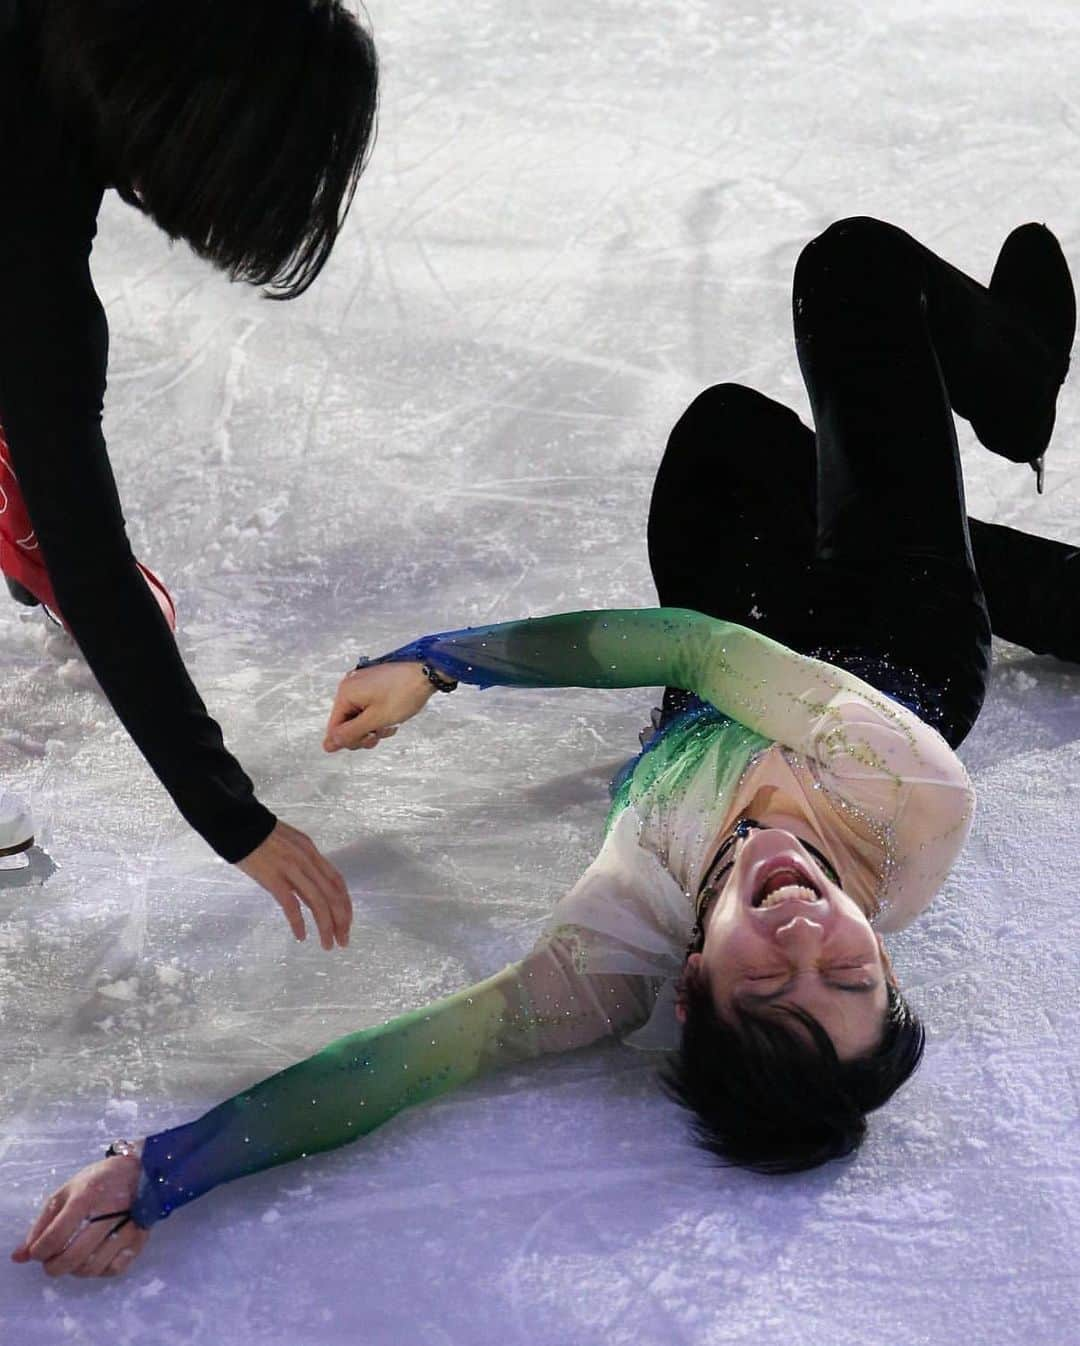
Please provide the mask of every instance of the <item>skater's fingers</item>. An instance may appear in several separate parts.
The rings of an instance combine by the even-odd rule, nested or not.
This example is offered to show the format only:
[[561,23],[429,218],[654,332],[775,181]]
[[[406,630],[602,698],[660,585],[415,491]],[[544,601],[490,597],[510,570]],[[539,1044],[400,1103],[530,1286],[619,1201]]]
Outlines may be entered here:
[[330,923],[332,943],[336,943],[341,948],[347,947],[352,918],[352,905],[348,893],[343,884],[335,881],[338,877],[333,868],[325,863],[309,875],[309,881],[318,888],[326,909]]
[[66,1186],[59,1189],[49,1197],[44,1204],[28,1234],[25,1242],[27,1247],[33,1245],[41,1236],[45,1229],[61,1208],[68,1194]]
[[338,870],[313,847],[314,855],[312,868],[314,880],[319,883],[326,897],[329,907],[334,929],[334,936],[340,947],[347,947],[353,914],[351,897],[344,879]]
[[30,1248],[42,1235],[61,1207],[66,1195],[66,1189],[62,1188],[47,1199],[22,1243],[16,1248],[12,1255],[12,1260],[22,1263],[31,1260]]
[[294,873],[293,882],[296,895],[308,909],[317,927],[323,949],[332,950],[334,943],[334,921],[331,911],[329,897],[322,882],[314,869],[298,870]]
[[122,1240],[128,1234],[128,1230],[134,1231],[120,1245],[111,1261],[101,1274],[110,1278],[123,1274],[145,1247],[150,1235],[150,1231],[141,1229],[134,1225],[130,1225],[127,1230],[123,1231]]
[[397,733],[400,726],[396,724],[392,724],[385,727],[373,730],[367,734],[361,742],[356,745],[359,749],[369,750],[376,747],[384,739],[392,737]]
[[351,708],[340,713],[334,712],[329,719],[324,737],[323,746],[326,751],[335,751],[345,745],[342,740],[342,736],[349,726],[353,725],[360,716],[365,713],[365,708]]
[[87,1190],[67,1200],[57,1216],[39,1239],[30,1248],[31,1256],[42,1264],[49,1275],[62,1275],[81,1262],[103,1239],[110,1229],[108,1223],[91,1221],[92,1199]]
[[[78,1265],[72,1268],[72,1274],[78,1277],[98,1277],[110,1274],[118,1274],[127,1267],[145,1244],[148,1233],[129,1220],[119,1228],[114,1227],[97,1247]],[[119,1266],[113,1271],[119,1258]]]
[[120,1223],[119,1219],[113,1223],[113,1228],[107,1231],[95,1248],[89,1250],[80,1263],[70,1267],[70,1274],[79,1277],[100,1276],[111,1262],[118,1250],[118,1242],[124,1231],[132,1225],[129,1220],[119,1231],[114,1227]]
[[300,942],[306,940],[307,933],[300,904],[295,894],[287,884],[280,884],[269,889],[281,908],[287,920],[293,935]]
[[361,669],[349,674],[340,684],[332,706],[327,729],[327,737],[339,726],[353,719],[360,714],[370,705],[376,694],[376,690],[369,677],[365,685],[365,674],[367,670]]
[[78,1231],[85,1217],[89,1214],[90,1196],[85,1192],[73,1197],[62,1187],[46,1208],[50,1213],[50,1217],[34,1237],[28,1240],[28,1249],[32,1259],[43,1262],[59,1254],[68,1244]]
[[332,751],[334,747],[354,750],[365,745],[367,737],[389,726],[378,707],[369,707],[364,712],[332,729],[328,736]]
[[327,734],[331,733],[334,729],[354,718],[365,708],[366,702],[359,704],[340,691],[333,704],[327,726]]
[[107,1238],[110,1230],[110,1222],[82,1223],[76,1231],[74,1236],[63,1249],[54,1256],[44,1261],[43,1268],[49,1277],[56,1277],[74,1272],[79,1267],[90,1257],[94,1255]]

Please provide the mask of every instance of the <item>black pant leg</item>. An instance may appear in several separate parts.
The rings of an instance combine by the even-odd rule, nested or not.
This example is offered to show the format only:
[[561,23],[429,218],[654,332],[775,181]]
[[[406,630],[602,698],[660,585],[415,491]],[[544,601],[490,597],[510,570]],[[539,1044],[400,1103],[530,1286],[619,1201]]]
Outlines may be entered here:
[[804,250],[796,268],[793,299],[797,352],[813,408],[817,438],[817,557],[839,592],[849,592],[851,636],[898,666],[910,668],[930,693],[919,697],[925,714],[956,744],[967,733],[981,706],[989,669],[990,625],[971,551],[951,405],[928,315],[929,274],[936,259],[901,230],[874,220],[856,219],[834,225]]
[[1080,662],[1080,548],[1003,526],[970,519],[970,531],[976,566],[983,586],[994,634],[1037,653],[1048,653],[1071,662]]
[[874,220],[857,219],[836,223],[803,250],[794,272],[793,305],[797,353],[813,409],[818,451],[818,554],[824,559],[839,557],[864,563],[889,553],[927,554],[971,562],[963,503],[963,486],[950,403],[927,317],[927,253],[901,230]]
[[[806,622],[814,603],[807,592],[811,579],[815,534],[814,434],[789,410],[756,392],[736,384],[720,384],[701,393],[679,419],[670,437],[654,483],[648,522],[648,551],[660,605],[690,608],[761,631],[794,648],[807,648]],[[663,710],[665,721],[685,707],[690,697],[681,689],[666,689]]]
[[708,388],[690,406],[673,429],[655,479],[648,520],[648,550],[660,604],[687,607],[755,628],[789,644],[802,642],[806,579],[813,561],[815,530],[814,436],[794,413],[757,392],[733,383]]

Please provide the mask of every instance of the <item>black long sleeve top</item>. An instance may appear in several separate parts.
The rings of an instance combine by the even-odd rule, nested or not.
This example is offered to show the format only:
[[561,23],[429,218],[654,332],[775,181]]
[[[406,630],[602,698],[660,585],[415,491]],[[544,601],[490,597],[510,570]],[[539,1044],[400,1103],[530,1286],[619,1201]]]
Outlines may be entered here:
[[108,177],[79,121],[65,114],[43,73],[39,37],[42,0],[0,0],[0,422],[62,613],[106,697],[184,817],[222,857],[233,863],[249,854],[273,829],[275,817],[256,799],[252,782],[225,748],[222,735],[190,679],[170,630],[135,564],[101,427],[109,339],[106,318],[92,282],[89,262],[98,213]]

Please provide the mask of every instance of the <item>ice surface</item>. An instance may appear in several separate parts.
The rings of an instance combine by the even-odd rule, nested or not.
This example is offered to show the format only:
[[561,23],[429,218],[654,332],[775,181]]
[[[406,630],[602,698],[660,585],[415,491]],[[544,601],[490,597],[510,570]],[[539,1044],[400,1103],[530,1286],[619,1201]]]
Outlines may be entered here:
[[[1009,227],[1046,219],[1080,266],[1080,11],[1073,0],[730,0],[431,3],[371,0],[386,76],[378,147],[335,259],[314,291],[295,305],[270,305],[222,280],[114,201],[104,212],[95,268],[114,332],[107,430],[137,552],[173,585],[188,665],[267,802],[330,849],[350,878],[358,915],[351,949],[330,955],[291,943],[276,907],[186,831],[62,636],[12,604],[0,604],[3,675],[0,778],[32,794],[58,871],[41,886],[0,886],[0,1226],[12,1246],[45,1193],[120,1133],[139,1133],[178,1121],[345,1032],[446,991],[515,957],[594,847],[609,769],[630,750],[650,697],[631,693],[460,693],[374,755],[324,757],[319,733],[337,677],[355,659],[432,628],[574,607],[651,601],[643,534],[650,479],[671,423],[702,385],[736,378],[806,410],[788,330],[789,277],[799,246],[835,217],[864,212],[889,217],[984,278]],[[0,1267],[0,1338],[6,1346],[131,1343],[206,1346],[707,1346],[729,1343],[1063,1346],[1076,1340],[1079,1184],[1076,1094],[1080,670],[1003,646],[983,720],[963,750],[981,796],[970,847],[930,913],[892,943],[902,978],[930,1025],[931,1045],[919,1079],[884,1113],[856,1161],[784,1181],[713,1172],[694,1150],[644,1059],[618,1046],[510,1073],[404,1117],[360,1146],[223,1189],[158,1228],[136,1273],[115,1283],[47,1282],[36,1268]],[[973,513],[1080,541],[1080,401],[1067,388],[1041,500],[1029,472],[983,455],[962,428]]]

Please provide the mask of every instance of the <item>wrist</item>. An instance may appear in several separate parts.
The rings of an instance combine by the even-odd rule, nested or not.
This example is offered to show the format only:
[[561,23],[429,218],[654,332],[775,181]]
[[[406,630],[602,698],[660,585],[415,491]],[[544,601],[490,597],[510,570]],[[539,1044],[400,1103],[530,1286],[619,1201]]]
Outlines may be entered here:
[[444,693],[450,693],[458,688],[458,681],[442,673],[430,662],[425,662],[419,665],[420,671],[423,676],[430,685],[432,690]]
[[112,1141],[106,1150],[105,1157],[110,1158],[129,1159],[141,1166],[141,1160],[145,1141],[141,1138],[134,1141],[120,1139]]

